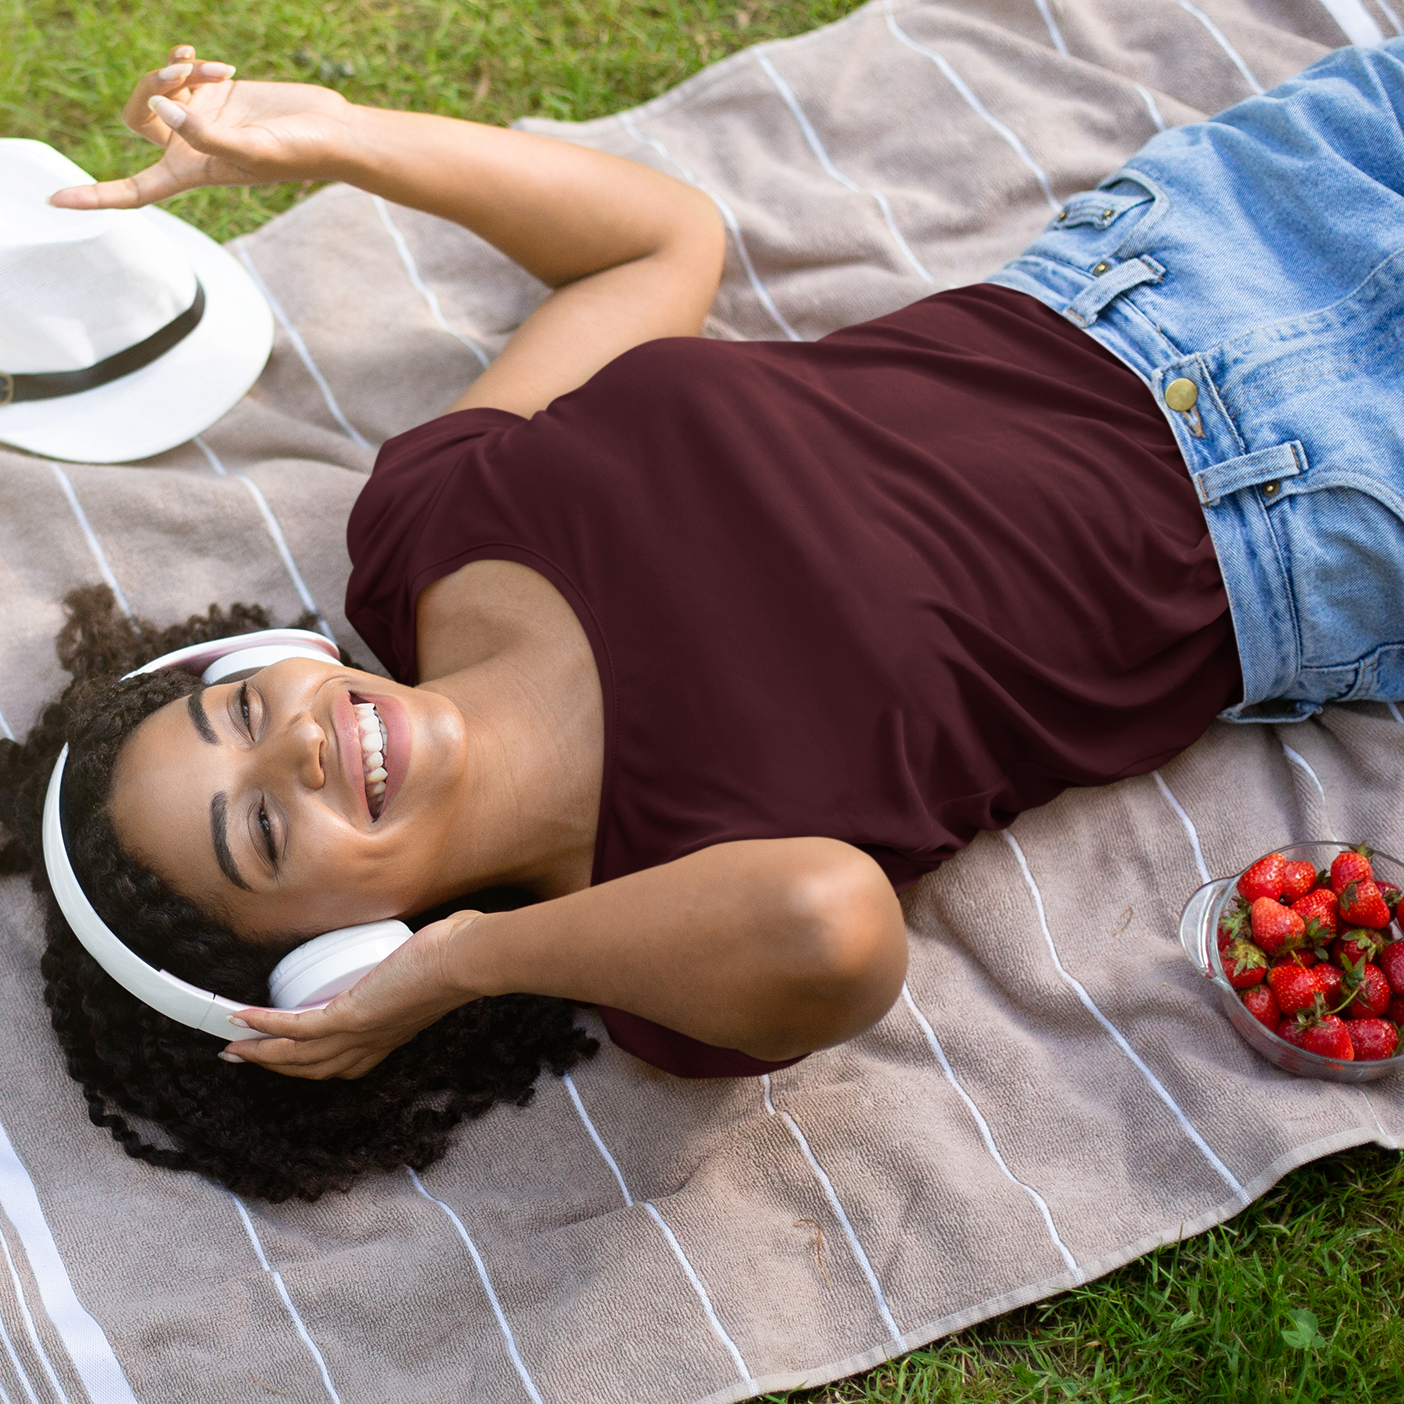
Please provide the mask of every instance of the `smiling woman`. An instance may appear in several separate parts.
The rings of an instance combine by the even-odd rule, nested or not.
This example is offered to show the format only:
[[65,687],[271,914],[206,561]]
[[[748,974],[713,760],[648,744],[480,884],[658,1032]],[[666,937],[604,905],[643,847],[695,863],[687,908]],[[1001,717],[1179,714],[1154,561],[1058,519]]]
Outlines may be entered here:
[[[54,759],[65,741],[72,748],[64,786],[76,868],[95,906],[140,957],[195,984],[211,984],[228,996],[257,1005],[268,1000],[268,976],[283,953],[307,933],[270,910],[258,940],[234,933],[217,902],[198,906],[132,858],[113,829],[107,802],[115,769],[130,768],[125,746],[154,723],[175,721],[174,746],[187,739],[202,751],[246,727],[242,702],[220,718],[212,714],[211,693],[239,697],[244,684],[202,691],[197,677],[170,669],[122,683],[121,675],[176,647],[267,627],[266,612],[243,606],[211,612],[163,630],[118,614],[107,586],[73,592],[57,651],[74,679],[59,701],[48,707],[23,744],[0,740],[0,872],[31,871],[47,910],[47,945],[43,960],[46,996],[71,1074],[83,1088],[91,1118],[136,1158],[214,1176],[235,1191],[272,1199],[313,1198],[367,1170],[426,1165],[442,1154],[455,1125],[501,1101],[526,1103],[542,1066],[560,1073],[594,1049],[564,1001],[527,995],[478,1000],[441,1020],[358,1082],[307,1082],[217,1062],[209,1037],[158,1014],[109,978],[73,935],[44,879],[39,818]],[[233,840],[252,878],[270,871],[269,851],[250,811],[245,836]],[[190,826],[191,848],[216,875],[208,795],[204,811]],[[170,816],[166,796],[143,790],[154,816]],[[193,801],[183,789],[175,805]]]

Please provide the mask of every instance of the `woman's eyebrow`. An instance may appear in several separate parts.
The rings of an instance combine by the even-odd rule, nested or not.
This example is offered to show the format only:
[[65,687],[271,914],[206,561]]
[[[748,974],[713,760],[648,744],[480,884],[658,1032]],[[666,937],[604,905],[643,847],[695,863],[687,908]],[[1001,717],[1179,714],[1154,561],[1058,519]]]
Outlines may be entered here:
[[203,688],[190,693],[187,700],[187,708],[193,724],[201,739],[209,744],[218,745],[219,739],[203,706],[202,697]]
[[227,835],[227,815],[228,797],[226,792],[220,791],[215,794],[211,802],[210,811],[212,838],[218,863],[225,876],[240,889],[251,891],[251,887],[244,881],[231,852]]

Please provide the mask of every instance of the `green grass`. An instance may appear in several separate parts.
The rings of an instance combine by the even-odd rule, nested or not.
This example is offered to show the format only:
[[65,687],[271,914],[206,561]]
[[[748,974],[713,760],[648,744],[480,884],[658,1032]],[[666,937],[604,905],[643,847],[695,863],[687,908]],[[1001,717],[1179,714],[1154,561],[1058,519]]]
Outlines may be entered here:
[[[1086,1287],[976,1327],[829,1389],[774,1397],[795,1404],[1051,1404],[1074,1400],[1111,1404],[1256,1404],[1260,1401],[1396,1401],[1404,1397],[1404,1231],[1404,1166],[1396,1153],[1365,1147],[1299,1169],[1229,1224],[1146,1257]],[[1314,1315],[1318,1328],[1303,1330],[1302,1311]]]
[[[1083,1400],[1108,1404],[1401,1399],[1404,1395],[1404,1170],[1397,1155],[1364,1148],[1305,1168],[1223,1228],[1149,1256],[1085,1288],[975,1328],[827,1390],[784,1396],[793,1404],[1007,1404]],[[47,139],[100,179],[121,175],[152,159],[154,150],[125,133],[116,114],[133,80],[174,42],[194,42],[205,56],[236,62],[245,76],[330,81],[351,98],[498,123],[525,114],[584,120],[648,99],[710,62],[759,39],[802,32],[854,9],[857,0],[796,0],[631,4],[616,0],[457,0],[173,0],[168,5],[0,0],[0,135]],[[247,192],[199,191],[172,203],[181,214],[222,240],[254,228],[305,192],[285,186]],[[1314,1313],[1320,1334],[1300,1330],[1293,1311]]]

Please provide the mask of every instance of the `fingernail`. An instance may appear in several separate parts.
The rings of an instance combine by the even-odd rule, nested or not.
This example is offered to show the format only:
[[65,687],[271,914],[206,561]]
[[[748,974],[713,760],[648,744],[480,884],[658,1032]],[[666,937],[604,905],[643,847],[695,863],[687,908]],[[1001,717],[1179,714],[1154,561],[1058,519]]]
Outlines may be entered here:
[[175,47],[174,52],[175,57],[179,59],[192,59],[196,56],[194,46],[182,45]]
[[240,1064],[246,1061],[238,1055],[225,1051],[220,1051],[216,1056],[227,1063]]
[[174,64],[159,70],[156,76],[163,82],[171,82],[188,77],[194,67],[190,62]]
[[236,71],[235,66],[221,62],[206,62],[201,65],[201,72],[202,76],[219,79],[231,77]]
[[241,1018],[234,1016],[230,1016],[228,1022],[234,1026],[247,1029],[252,1026]]
[[150,98],[148,103],[149,109],[169,127],[177,130],[186,121],[186,111],[182,106],[164,97],[158,95]]

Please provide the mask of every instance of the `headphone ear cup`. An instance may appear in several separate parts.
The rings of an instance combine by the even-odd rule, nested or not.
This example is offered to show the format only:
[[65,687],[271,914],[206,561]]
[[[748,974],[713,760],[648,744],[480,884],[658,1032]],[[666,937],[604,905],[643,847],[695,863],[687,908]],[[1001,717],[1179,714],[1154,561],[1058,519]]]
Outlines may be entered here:
[[323,1004],[351,987],[411,937],[410,929],[399,920],[385,920],[339,929],[319,936],[296,948],[281,960],[270,976],[270,994],[272,1007],[289,1010]]

